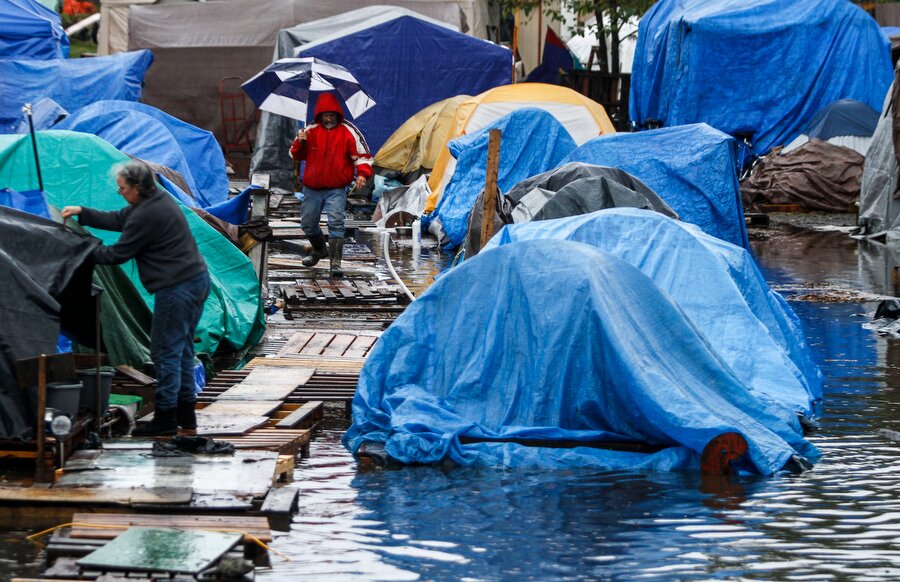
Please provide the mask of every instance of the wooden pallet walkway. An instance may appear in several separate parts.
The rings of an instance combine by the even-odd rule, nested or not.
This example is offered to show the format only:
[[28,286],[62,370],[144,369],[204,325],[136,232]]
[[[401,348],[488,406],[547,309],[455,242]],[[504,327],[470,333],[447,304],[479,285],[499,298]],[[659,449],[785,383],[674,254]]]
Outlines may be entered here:
[[285,310],[290,311],[308,308],[317,308],[356,305],[406,305],[409,300],[398,285],[376,280],[367,280],[356,278],[328,279],[317,274],[315,279],[299,278],[292,283],[281,285],[281,293],[285,303]]

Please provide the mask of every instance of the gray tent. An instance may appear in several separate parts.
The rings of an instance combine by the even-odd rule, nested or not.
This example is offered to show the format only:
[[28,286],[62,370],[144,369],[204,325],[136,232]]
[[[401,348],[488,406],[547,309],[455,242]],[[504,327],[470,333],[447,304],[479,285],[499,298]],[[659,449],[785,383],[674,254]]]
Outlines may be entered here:
[[898,161],[897,148],[900,129],[900,122],[897,118],[900,113],[894,107],[894,102],[900,95],[900,85],[897,81],[898,71],[895,75],[895,80],[886,97],[881,117],[866,156],[862,176],[858,222],[859,228],[858,235],[868,237],[885,237],[889,240],[900,239],[900,201],[896,200],[898,187]]

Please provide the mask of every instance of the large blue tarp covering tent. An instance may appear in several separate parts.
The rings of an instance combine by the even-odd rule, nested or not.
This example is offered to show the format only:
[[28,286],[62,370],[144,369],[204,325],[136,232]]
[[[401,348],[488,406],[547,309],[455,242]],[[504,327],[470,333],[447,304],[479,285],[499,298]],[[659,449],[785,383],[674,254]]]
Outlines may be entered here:
[[59,15],[35,0],[0,0],[0,59],[66,59],[69,55],[69,40],[61,24]]
[[788,144],[820,109],[842,98],[856,99],[879,111],[893,76],[888,42],[873,19],[859,7],[846,0],[807,0],[799,3],[776,0],[660,0],[641,18],[633,68],[630,101],[631,119],[642,127],[655,119],[668,127],[703,122],[732,135],[749,135],[754,155],[764,155],[773,146]]
[[455,31],[448,27],[412,14],[405,14],[348,31],[340,30],[331,36],[300,46],[296,56],[317,58],[343,66],[353,73],[364,89],[374,100],[376,105],[353,122],[360,128],[373,152],[377,151],[388,137],[410,117],[427,106],[458,94],[476,95],[511,81],[511,52],[506,48]]
[[152,52],[143,50],[87,59],[28,60],[0,60],[0,133],[14,133],[22,118],[22,106],[27,103],[33,103],[45,97],[51,98],[67,111],[74,111],[93,102],[106,99],[139,100],[144,76],[153,59]]
[[595,165],[617,167],[635,176],[659,195],[685,221],[697,225],[705,232],[721,239],[749,249],[737,172],[737,149],[735,141],[727,135],[703,123],[685,126],[632,133],[622,133],[599,137],[584,144],[569,155],[560,165],[571,162],[582,162]]
[[545,110],[534,108],[523,108],[502,117],[491,124],[471,134],[452,140],[449,144],[450,153],[457,159],[455,170],[434,212],[429,215],[425,226],[440,234],[440,241],[451,249],[459,246],[464,240],[472,207],[485,185],[490,129],[501,129],[502,136],[497,184],[502,193],[524,179],[541,173],[556,166],[562,159],[576,148],[576,144],[569,133],[558,120]]
[[228,184],[223,153],[213,134],[182,121],[146,104],[118,100],[108,101],[104,100],[83,107],[58,124],[54,128],[94,134],[104,139],[118,149],[130,155],[168,167],[179,172],[187,184],[196,201],[194,206],[205,207],[225,201],[228,194]]
[[634,208],[616,208],[568,218],[508,225],[489,242],[486,249],[523,240],[562,239],[586,243],[619,257],[640,270],[675,301],[712,348],[732,370],[737,378],[757,397],[783,407],[788,415],[798,413],[812,419],[821,412],[823,375],[813,360],[799,320],[782,297],[770,289],[749,251],[704,233],[696,227],[651,211]]
[[[749,444],[747,469],[767,476],[782,469],[796,454],[814,462],[819,455],[796,425],[783,420],[783,410],[755,397],[713,350],[682,311],[652,280],[624,260],[584,243],[560,240],[521,241],[485,251],[442,276],[388,328],[366,359],[353,402],[353,422],[343,441],[355,453],[364,442],[383,443],[388,455],[403,463],[433,463],[448,459],[465,466],[513,466],[636,468],[663,470],[696,468],[701,450],[723,432],[739,432]],[[503,441],[515,438],[532,440],[617,441],[648,443],[664,447],[657,453],[639,453],[580,447],[560,451]],[[461,437],[496,441],[462,444]]]

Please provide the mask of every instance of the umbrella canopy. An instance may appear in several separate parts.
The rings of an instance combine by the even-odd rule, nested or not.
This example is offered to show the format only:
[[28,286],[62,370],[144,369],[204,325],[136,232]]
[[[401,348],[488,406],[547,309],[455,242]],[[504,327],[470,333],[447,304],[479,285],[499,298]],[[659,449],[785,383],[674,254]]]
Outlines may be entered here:
[[356,118],[376,104],[363,90],[355,78],[346,68],[311,57],[279,59],[249,80],[242,84],[242,88],[260,109],[306,122],[308,100],[311,92],[336,91],[343,101],[351,117]]

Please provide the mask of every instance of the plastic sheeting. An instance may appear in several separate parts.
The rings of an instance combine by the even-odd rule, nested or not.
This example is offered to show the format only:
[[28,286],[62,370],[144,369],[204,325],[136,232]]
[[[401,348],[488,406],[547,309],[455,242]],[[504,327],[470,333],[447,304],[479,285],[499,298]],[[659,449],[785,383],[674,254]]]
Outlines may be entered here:
[[[33,423],[26,399],[26,392],[17,385],[14,364],[16,359],[55,353],[60,332],[64,323],[68,334],[82,331],[68,324],[77,320],[90,332],[94,311],[84,309],[84,304],[90,304],[92,262],[88,258],[97,243],[66,230],[60,225],[18,210],[0,207],[0,438],[20,438],[26,436]],[[80,318],[72,321],[67,314],[80,311]]]
[[51,218],[43,193],[39,190],[33,190],[21,192],[7,188],[0,188],[0,206],[11,208],[25,212],[48,219]]
[[180,173],[195,201],[194,206],[206,207],[225,201],[228,195],[228,183],[223,152],[213,134],[182,121],[146,104],[123,101],[100,101],[82,108],[53,128],[95,134],[118,149],[132,156],[168,167]]
[[755,397],[718,356],[678,306],[644,274],[621,259],[583,243],[545,240],[519,242],[484,252],[439,279],[388,328],[365,361],[353,405],[353,423],[343,440],[353,453],[365,442],[384,443],[387,453],[402,463],[433,463],[448,459],[465,466],[517,466],[523,446],[513,443],[460,444],[459,436],[500,440],[516,438],[539,440],[623,441],[657,444],[665,448],[657,453],[637,454],[579,447],[564,455],[547,454],[544,465],[561,468],[584,466],[623,468],[629,465],[658,470],[695,468],[702,448],[718,433],[737,431],[749,441],[748,469],[770,476],[796,454],[815,461],[819,452],[802,437],[795,418],[790,424],[781,419],[782,411]]
[[[209,268],[213,286],[197,331],[200,342],[197,346],[198,351],[212,353],[220,346],[238,349],[255,344],[263,334],[265,323],[258,279],[248,258],[192,211],[184,208],[188,223]],[[68,131],[49,131],[36,133],[46,195],[49,203],[61,207],[69,204],[89,206],[103,210],[114,210],[123,207],[123,201],[116,191],[111,175],[114,166],[131,159],[96,136]],[[30,139],[26,136],[0,136],[0,185],[22,191],[38,185]],[[132,281],[146,304],[152,307],[153,300],[140,283],[136,267],[126,262],[120,268]],[[107,245],[117,241],[120,233],[97,230],[92,232]]]
[[106,99],[137,101],[141,96],[141,86],[146,72],[153,60],[153,55],[148,51],[138,51],[105,57],[40,61],[0,60],[0,133],[13,133],[22,119],[21,107],[26,103],[35,102],[44,97],[49,97],[69,111],[74,111],[93,102]]
[[[347,16],[335,16],[330,35],[298,47],[287,30],[280,36],[276,58],[287,56],[315,57],[346,67],[377,104],[353,122],[362,132],[371,150],[376,152],[393,132],[424,107],[459,94],[473,95],[510,82],[512,57],[509,49],[463,34],[408,10],[395,8],[356,25],[347,24]],[[275,184],[286,188],[291,182],[288,148],[297,126],[292,120],[264,114],[261,119],[252,165],[253,171],[269,172]],[[313,111],[315,100],[311,99],[309,111]],[[435,75],[439,76],[441,82],[435,82]]]
[[[886,237],[890,242],[900,238],[900,206],[895,199],[900,173],[894,136],[900,131],[898,120],[900,113],[893,105],[900,85],[897,78],[886,96],[879,122],[865,157],[861,182],[858,222],[860,229],[859,235],[870,237]],[[895,72],[896,77],[900,77],[900,72]]]
[[815,114],[828,104],[843,98],[856,99],[878,110],[890,83],[892,68],[888,43],[873,18],[847,0],[809,0],[801,2],[784,2],[773,0],[663,0],[655,4],[641,20],[634,62],[630,99],[631,119],[642,126],[655,119],[667,126],[704,122],[731,135],[750,134],[753,154],[762,156],[774,146],[789,143]]
[[617,208],[570,218],[507,226],[489,242],[484,250],[522,240],[573,240],[589,244],[618,257],[640,270],[676,303],[718,356],[730,367],[736,377],[757,397],[775,406],[784,406],[786,422],[795,412],[810,417],[818,416],[821,408],[823,376],[813,359],[799,320],[781,296],[770,289],[751,256],[746,250],[706,234],[695,227],[654,212],[633,208]]
[[70,113],[53,100],[49,98],[43,98],[32,104],[32,117],[30,125],[27,117],[23,114],[14,133],[24,134],[29,133],[32,129],[36,131],[49,129],[56,123],[67,117]]
[[69,40],[61,24],[59,14],[34,0],[0,0],[0,59],[66,59],[69,55]]
[[576,145],[570,134],[554,116],[542,109],[523,108],[500,118],[495,122],[473,133],[453,140],[449,143],[450,152],[457,160],[454,173],[434,212],[428,215],[426,226],[438,237],[440,242],[451,248],[459,246],[465,240],[470,213],[479,193],[484,190],[490,129],[500,129],[502,133],[497,183],[501,192],[509,189],[522,180],[556,166],[564,157],[575,149]]
[[569,155],[562,163],[577,161],[595,165],[617,167],[633,175],[652,189],[685,221],[697,225],[705,232],[732,243],[749,249],[749,245],[737,177],[737,150],[735,140],[705,124],[692,125],[641,132],[617,134],[599,137],[583,145]]

